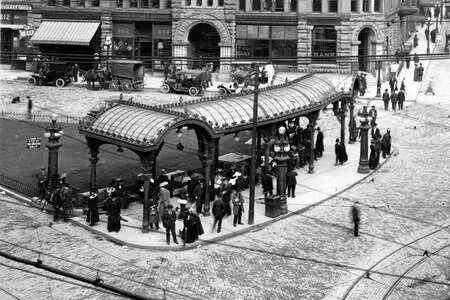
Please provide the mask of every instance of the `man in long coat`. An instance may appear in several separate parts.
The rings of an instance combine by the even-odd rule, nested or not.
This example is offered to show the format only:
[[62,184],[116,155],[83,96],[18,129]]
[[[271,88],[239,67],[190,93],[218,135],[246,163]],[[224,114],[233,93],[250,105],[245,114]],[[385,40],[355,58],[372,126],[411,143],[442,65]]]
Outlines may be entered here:
[[398,106],[399,110],[403,110],[403,104],[405,100],[405,93],[404,89],[401,89],[398,94],[397,97],[398,102]]
[[242,214],[244,211],[244,200],[241,193],[236,191],[237,190],[233,190],[231,197],[231,199],[233,206],[233,215],[234,213],[233,226],[237,224],[243,225],[242,221],[241,220]]
[[196,209],[197,214],[201,213],[204,201],[204,193],[203,182],[199,181],[201,182],[198,182],[193,191],[195,199]]
[[323,141],[324,137],[323,133],[320,128],[319,126],[317,129],[317,133],[315,149],[317,154],[317,157],[322,157],[323,155],[324,147],[324,143]]
[[170,236],[171,234],[174,242],[174,243],[178,244],[177,238],[176,235],[176,230],[175,225],[177,217],[176,213],[173,209],[173,205],[169,204],[166,211],[165,212],[162,217],[163,226],[165,227],[166,231],[166,241],[169,246],[170,244]]
[[385,89],[385,91],[382,96],[383,101],[384,103],[384,107],[386,111],[387,111],[389,107],[389,103],[390,97],[389,93],[387,89]]
[[170,203],[170,193],[167,188],[168,184],[168,182],[164,181],[159,184],[160,188],[160,190],[158,196],[158,214],[160,217],[163,216],[166,209]]
[[386,133],[383,136],[381,141],[382,149],[382,154],[383,158],[386,158],[387,155],[390,155],[391,149],[391,139],[390,130],[388,129]]
[[40,173],[38,176],[38,195],[41,201],[45,199],[46,195],[46,189],[48,182],[48,178],[45,171],[46,171],[45,167],[43,167],[40,169]]
[[392,109],[394,111],[396,111],[397,103],[397,94],[395,90],[391,92],[391,97],[390,101],[391,99]]
[[217,234],[221,232],[222,220],[225,215],[226,211],[226,205],[221,196],[219,196],[221,195],[217,196],[215,201],[214,201],[212,209],[212,213],[214,217],[214,221],[212,229],[213,230],[215,229],[216,225],[218,226],[217,230]]
[[287,196],[290,197],[295,198],[295,190],[297,183],[297,182],[296,178],[297,174],[294,170],[291,170],[287,172],[286,177],[287,192]]
[[90,226],[94,226],[99,220],[98,200],[98,193],[94,190],[93,189],[90,193],[88,200],[88,210],[87,214],[86,221]]

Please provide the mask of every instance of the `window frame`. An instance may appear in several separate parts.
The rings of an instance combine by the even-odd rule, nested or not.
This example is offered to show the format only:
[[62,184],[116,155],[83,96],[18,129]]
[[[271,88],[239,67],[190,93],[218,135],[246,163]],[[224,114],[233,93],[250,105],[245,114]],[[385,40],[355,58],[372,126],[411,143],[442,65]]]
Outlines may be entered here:
[[322,7],[322,1],[320,0],[312,0],[312,12],[315,13],[322,13],[323,8]]
[[[311,44],[311,62],[315,64],[336,64],[337,44],[338,39],[337,32],[334,26],[315,26],[312,31]],[[325,44],[328,44],[328,48],[332,49],[334,55],[326,55],[320,56],[314,54],[320,49],[323,51]],[[317,37],[315,30],[323,30],[323,37]],[[327,37],[328,34],[333,34],[334,38]]]

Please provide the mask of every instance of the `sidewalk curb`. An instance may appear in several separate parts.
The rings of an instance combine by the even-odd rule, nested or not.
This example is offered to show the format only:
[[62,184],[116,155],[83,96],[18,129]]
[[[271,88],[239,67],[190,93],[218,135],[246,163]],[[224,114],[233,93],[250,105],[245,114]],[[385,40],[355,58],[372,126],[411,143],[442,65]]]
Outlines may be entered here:
[[[90,226],[72,219],[68,219],[70,223],[85,229],[106,239],[117,244],[134,248],[143,249],[154,251],[182,251],[189,250],[200,247],[204,245],[212,244],[256,230],[260,230],[274,223],[305,212],[341,194],[352,188],[374,174],[383,167],[386,162],[394,155],[395,157],[398,153],[398,148],[393,146],[393,151],[379,166],[360,179],[341,190],[333,194],[318,202],[295,211],[292,211],[288,213],[259,224],[253,225],[243,229],[225,234],[208,240],[200,240],[185,246],[182,245],[174,247],[166,246],[146,246],[122,241]],[[0,189],[4,191],[10,196],[20,201],[25,202],[34,208],[42,210],[42,208],[37,205],[28,197],[0,185]]]
[[310,205],[295,211],[293,211],[262,223],[250,226],[237,231],[232,232],[207,240],[202,240],[200,239],[193,243],[174,247],[168,246],[145,246],[128,242],[125,242],[117,238],[113,237],[86,224],[70,219],[69,220],[72,224],[77,225],[83,228],[101,236],[108,240],[109,240],[120,245],[125,245],[129,247],[154,251],[180,251],[191,250],[205,245],[212,244],[250,232],[260,230],[274,223],[305,212],[347,191],[365,180],[380,170],[386,162],[390,160],[392,156],[396,156],[399,152],[398,148],[393,147],[393,150],[389,156],[376,168],[360,179],[341,190],[316,203]]

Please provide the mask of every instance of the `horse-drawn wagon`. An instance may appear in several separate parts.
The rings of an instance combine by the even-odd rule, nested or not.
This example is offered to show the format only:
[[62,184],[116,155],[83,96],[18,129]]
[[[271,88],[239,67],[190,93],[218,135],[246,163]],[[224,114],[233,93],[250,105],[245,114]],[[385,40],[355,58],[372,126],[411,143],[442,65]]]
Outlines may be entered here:
[[138,90],[142,90],[144,87],[144,81],[145,69],[143,61],[131,60],[109,60],[111,76],[110,88],[126,91],[133,89]]

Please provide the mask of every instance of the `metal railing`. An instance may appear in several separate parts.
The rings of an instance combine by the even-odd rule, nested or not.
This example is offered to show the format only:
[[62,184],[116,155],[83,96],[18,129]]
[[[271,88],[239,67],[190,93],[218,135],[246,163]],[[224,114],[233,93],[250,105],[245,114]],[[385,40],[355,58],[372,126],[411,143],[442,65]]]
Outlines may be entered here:
[[37,184],[33,184],[24,180],[24,179],[16,177],[7,176],[3,174],[0,174],[0,185],[2,185],[6,187],[14,190],[20,193],[28,196],[33,197],[38,195],[38,189]]
[[[26,121],[33,122],[41,122],[45,123],[47,122],[51,122],[51,114],[40,114],[42,113],[32,114],[16,112],[1,111],[0,116],[1,119],[10,119]],[[80,120],[81,120],[85,117],[83,116],[57,114],[59,123],[78,124]]]

